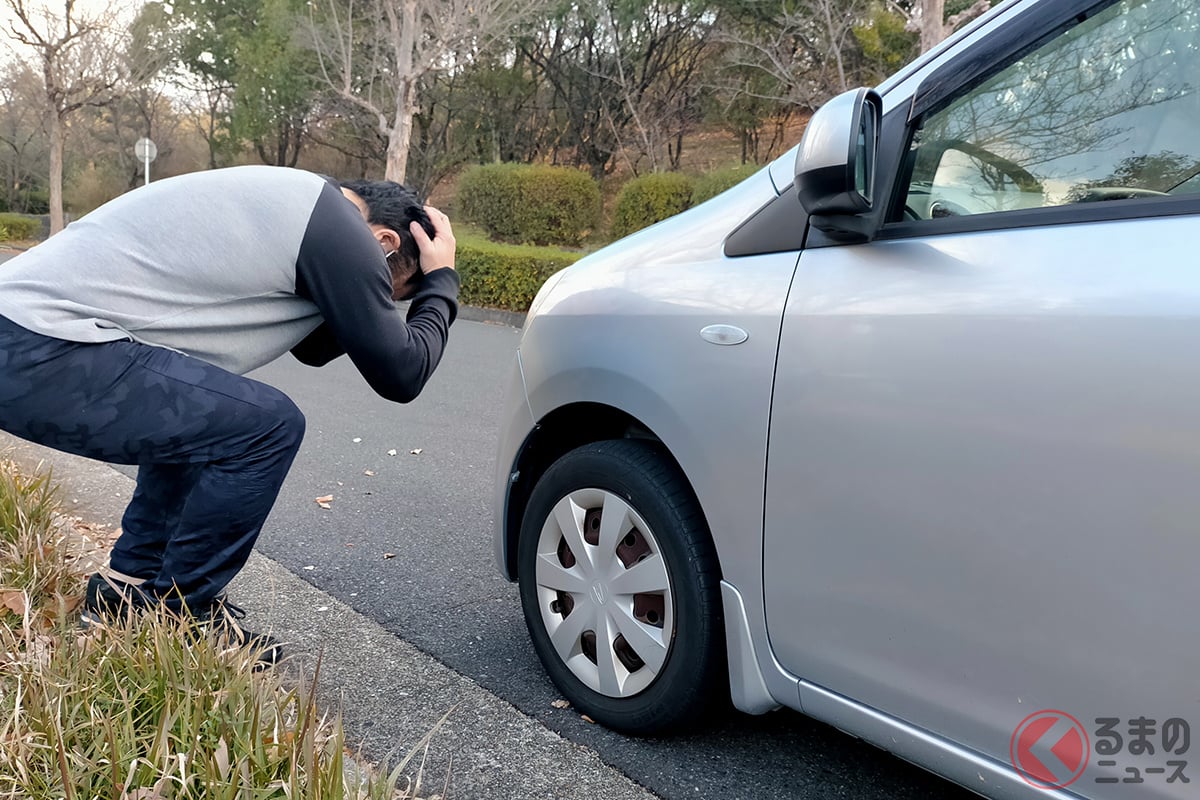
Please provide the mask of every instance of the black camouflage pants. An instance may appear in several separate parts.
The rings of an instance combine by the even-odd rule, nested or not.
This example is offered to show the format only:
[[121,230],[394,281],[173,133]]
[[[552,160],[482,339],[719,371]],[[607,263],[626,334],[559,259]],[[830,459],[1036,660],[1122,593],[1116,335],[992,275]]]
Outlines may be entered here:
[[304,431],[304,417],[292,401],[279,390],[170,350],[128,341],[84,345],[41,336],[0,317],[0,429],[48,447],[108,462],[139,465],[137,487],[123,519],[122,532],[110,557],[113,569],[146,580],[145,589],[176,607],[180,597],[193,609],[205,608],[245,563],[299,447]]

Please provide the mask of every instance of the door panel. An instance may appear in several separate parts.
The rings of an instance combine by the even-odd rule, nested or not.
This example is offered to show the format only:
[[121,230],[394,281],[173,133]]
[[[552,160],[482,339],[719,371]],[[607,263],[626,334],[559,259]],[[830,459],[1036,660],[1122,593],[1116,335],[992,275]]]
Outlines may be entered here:
[[[764,554],[765,603],[772,648],[780,662],[798,676],[1007,762],[1012,732],[1027,714],[1048,707],[1076,715],[1092,733],[1096,717],[1184,719],[1200,725],[1199,607],[1200,503],[1200,274],[1188,243],[1200,237],[1200,219],[1179,217],[941,236],[808,251],[802,255],[784,320],[770,434]],[[1158,779],[1138,788],[1139,796],[1182,797],[1183,785]],[[1080,791],[1103,797],[1094,756]]]

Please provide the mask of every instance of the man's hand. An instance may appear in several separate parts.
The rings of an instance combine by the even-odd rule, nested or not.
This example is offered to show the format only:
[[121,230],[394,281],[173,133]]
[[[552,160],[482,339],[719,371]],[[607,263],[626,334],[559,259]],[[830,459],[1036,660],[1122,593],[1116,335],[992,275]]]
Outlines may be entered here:
[[418,222],[410,222],[410,231],[418,247],[420,255],[420,269],[424,275],[441,268],[454,268],[456,244],[448,217],[432,206],[424,206],[435,230],[435,236],[431,240]]

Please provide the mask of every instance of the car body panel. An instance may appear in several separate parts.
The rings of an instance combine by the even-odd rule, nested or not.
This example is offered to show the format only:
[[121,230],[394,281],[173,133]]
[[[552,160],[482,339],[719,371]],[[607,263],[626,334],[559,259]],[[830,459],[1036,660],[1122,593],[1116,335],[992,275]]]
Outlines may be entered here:
[[803,254],[786,313],[772,420],[763,562],[768,625],[774,656],[793,674],[998,759],[1007,758],[1012,731],[1031,710],[1060,707],[1093,717],[1200,718],[1193,652],[1200,635],[1194,567],[1199,562],[1200,368],[1178,344],[1200,340],[1200,281],[1179,243],[1200,235],[1200,219],[1186,216],[1080,225],[1072,236],[1060,227],[933,237],[812,251]]

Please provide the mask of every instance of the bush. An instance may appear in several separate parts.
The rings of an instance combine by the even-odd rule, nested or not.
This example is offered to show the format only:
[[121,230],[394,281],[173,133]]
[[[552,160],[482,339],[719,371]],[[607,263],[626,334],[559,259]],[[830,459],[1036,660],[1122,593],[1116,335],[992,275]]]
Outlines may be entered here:
[[753,164],[745,164],[739,166],[718,170],[704,175],[696,179],[691,199],[691,206],[698,205],[738,184],[758,171],[760,167]]
[[693,180],[688,176],[678,173],[656,173],[635,178],[626,183],[619,193],[616,202],[612,231],[613,238],[620,238],[681,212],[690,207],[693,190]]
[[600,219],[601,203],[599,187],[588,175],[576,169],[537,165],[497,164],[473,167],[465,172],[458,186],[456,205],[462,218],[484,228],[493,239],[521,244],[579,246],[597,225]]
[[578,260],[583,254],[541,247],[506,245],[473,238],[459,238],[455,265],[462,281],[460,300],[465,304],[521,312],[526,312],[538,290],[550,276]]
[[14,241],[35,239],[41,229],[41,222],[39,218],[9,213],[0,213],[0,241]]

